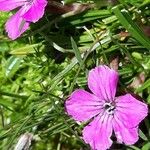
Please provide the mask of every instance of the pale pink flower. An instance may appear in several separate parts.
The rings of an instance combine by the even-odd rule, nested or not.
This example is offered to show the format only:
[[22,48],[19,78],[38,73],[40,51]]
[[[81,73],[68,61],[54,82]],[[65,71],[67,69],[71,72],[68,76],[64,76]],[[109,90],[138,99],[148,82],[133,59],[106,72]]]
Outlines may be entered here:
[[88,124],[83,130],[83,138],[86,143],[90,144],[92,150],[105,150],[109,148],[112,144],[111,137],[113,130],[119,143],[123,143],[129,145],[134,144],[138,139],[138,126],[141,121],[147,116],[148,112],[148,108],[146,104],[136,99],[130,94],[126,94],[122,96],[115,97],[118,79],[118,73],[112,69],[104,65],[92,69],[89,73],[88,80],[88,86],[90,90],[91,90],[93,94],[81,89],[74,91],[66,102],[66,107],[67,113],[73,117],[76,121],[80,121],[82,122],[87,120],[92,119],[91,123]]
[[0,11],[9,11],[19,7],[20,8],[15,15],[11,16],[9,20],[7,22],[5,26],[6,28],[7,33],[8,31],[8,36],[13,40],[17,38],[24,32],[29,28],[29,24],[32,22],[36,22],[44,15],[44,11],[47,4],[47,0],[0,0]]

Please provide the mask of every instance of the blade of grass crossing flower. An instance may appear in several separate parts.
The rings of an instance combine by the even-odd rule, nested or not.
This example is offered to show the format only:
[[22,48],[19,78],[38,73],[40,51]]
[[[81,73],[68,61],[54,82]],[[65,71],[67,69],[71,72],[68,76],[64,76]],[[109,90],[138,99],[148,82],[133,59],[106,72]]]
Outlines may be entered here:
[[145,48],[150,49],[150,41],[146,35],[145,37],[145,35],[135,22],[134,22],[129,14],[129,13],[126,9],[120,10],[118,6],[114,7],[112,8],[114,9],[112,9],[116,16],[120,22],[131,34],[138,42],[142,44]]
[[81,55],[76,43],[72,37],[71,38],[71,42],[73,50],[77,59],[81,66],[81,64],[82,60]]

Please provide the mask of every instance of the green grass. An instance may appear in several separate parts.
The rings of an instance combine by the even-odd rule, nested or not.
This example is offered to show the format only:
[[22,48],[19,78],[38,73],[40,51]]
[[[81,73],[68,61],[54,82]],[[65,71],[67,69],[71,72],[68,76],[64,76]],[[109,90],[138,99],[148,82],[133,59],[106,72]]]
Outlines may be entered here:
[[[9,40],[4,29],[4,23],[8,17],[9,13],[0,13],[0,58],[1,64],[0,69],[0,79],[1,83],[0,90],[0,150],[6,150],[15,146],[21,134],[28,132],[34,134],[34,140],[31,145],[31,149],[40,150],[78,150],[81,148],[88,150],[89,146],[84,143],[81,137],[82,131],[84,124],[78,124],[66,114],[64,104],[65,101],[71,92],[78,88],[82,88],[87,89],[87,76],[90,69],[101,64],[117,65],[120,76],[118,95],[123,92],[131,92],[138,95],[145,103],[150,104],[150,39],[143,30],[145,27],[150,25],[150,14],[149,5],[149,1],[131,1],[127,0],[125,1],[119,0],[119,3],[106,3],[103,5],[98,4],[97,1],[91,1],[92,5],[95,4],[95,7],[75,15],[73,13],[57,15],[46,12],[45,16],[36,24],[32,24],[30,30],[22,35],[22,37],[14,41]],[[113,147],[122,149],[133,150],[150,150],[150,123],[149,119],[145,119],[141,124],[139,133],[140,139],[134,146],[119,145],[114,143]],[[88,3],[88,1],[83,1],[80,3]],[[65,1],[71,3],[74,1]]]

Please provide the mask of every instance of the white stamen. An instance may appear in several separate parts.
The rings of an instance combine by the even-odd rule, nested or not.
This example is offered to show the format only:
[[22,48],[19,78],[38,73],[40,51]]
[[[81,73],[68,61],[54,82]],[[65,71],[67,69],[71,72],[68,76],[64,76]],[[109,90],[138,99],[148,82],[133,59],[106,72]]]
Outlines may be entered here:
[[115,108],[115,104],[111,102],[106,102],[103,107],[104,107],[105,111],[110,115],[113,115],[114,113]]

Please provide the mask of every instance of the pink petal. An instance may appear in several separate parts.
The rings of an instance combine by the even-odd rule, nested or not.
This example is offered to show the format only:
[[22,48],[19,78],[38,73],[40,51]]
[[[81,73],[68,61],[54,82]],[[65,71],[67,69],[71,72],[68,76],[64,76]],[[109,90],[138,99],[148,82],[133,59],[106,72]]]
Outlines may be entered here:
[[83,129],[83,139],[84,139],[86,143],[90,144],[90,145],[92,149],[93,150],[105,150],[109,148],[112,144],[112,140],[110,138],[112,134],[112,116],[105,113],[105,114],[101,115],[103,114],[98,115],[90,124]]
[[126,127],[130,128],[138,126],[139,123],[147,116],[148,112],[148,108],[146,104],[136,99],[130,94],[126,94],[126,95],[118,97],[116,100],[117,101],[116,106],[116,110],[115,115],[116,113],[119,118],[120,119],[121,119],[123,123]]
[[88,81],[88,85],[91,91],[96,95],[102,99],[107,100],[105,101],[110,101],[114,99],[116,91],[118,79],[118,73],[112,69],[111,69],[108,67],[104,65],[100,65],[102,66],[97,67],[94,69],[93,69],[89,72]]
[[23,5],[25,0],[0,0],[0,11],[9,11],[14,9],[18,7]]
[[89,93],[84,90],[79,89],[79,90],[74,91],[66,102],[66,109],[68,114],[72,116],[75,120],[80,121],[86,121],[96,115],[102,111],[102,103],[100,99],[94,95]]
[[24,13],[22,17],[27,21],[33,22],[37,22],[44,14],[45,8],[47,4],[47,1],[45,0],[34,0],[30,6],[29,4],[24,6],[23,9],[24,9]]
[[10,17],[10,18],[6,23],[5,27],[7,32],[8,32],[8,36],[13,40],[17,38],[24,32],[29,28],[29,23],[24,21],[20,15],[21,11],[19,11],[14,15]]
[[138,140],[138,129],[137,127],[133,128],[128,128],[123,124],[123,120],[120,119],[119,116],[115,115],[113,122],[113,128],[118,141],[118,142],[123,143],[123,142],[128,145],[131,145],[137,142]]

